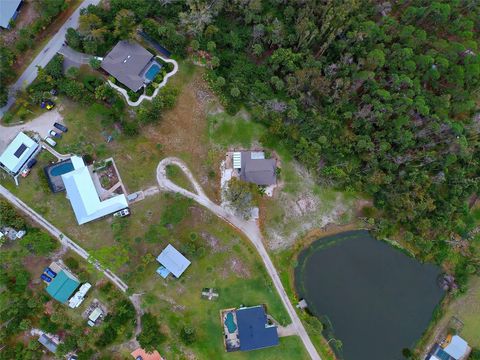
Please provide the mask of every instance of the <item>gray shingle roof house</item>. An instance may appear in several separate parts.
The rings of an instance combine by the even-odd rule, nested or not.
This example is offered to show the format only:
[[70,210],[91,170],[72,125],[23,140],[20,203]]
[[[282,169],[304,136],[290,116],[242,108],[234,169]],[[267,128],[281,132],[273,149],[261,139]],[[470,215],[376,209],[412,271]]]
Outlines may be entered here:
[[15,19],[17,17],[18,13],[18,9],[20,5],[22,2],[22,0],[0,0],[0,27],[7,29],[10,27],[10,21]]
[[103,60],[101,66],[104,70],[114,77],[120,82],[132,90],[136,92],[143,86],[144,82],[143,73],[155,56],[137,43],[129,41],[120,41],[106,56]]
[[245,151],[241,153],[241,165],[240,178],[244,181],[250,182],[259,185],[272,185],[276,183],[276,163],[275,159],[265,159],[264,152],[255,152]]

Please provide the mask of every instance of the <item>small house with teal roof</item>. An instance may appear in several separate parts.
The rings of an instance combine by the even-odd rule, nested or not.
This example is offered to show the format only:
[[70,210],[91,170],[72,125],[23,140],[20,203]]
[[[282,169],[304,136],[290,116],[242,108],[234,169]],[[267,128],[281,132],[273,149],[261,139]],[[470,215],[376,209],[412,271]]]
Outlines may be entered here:
[[72,274],[65,270],[61,270],[56,277],[52,279],[51,283],[47,286],[46,291],[56,300],[62,303],[66,303],[68,299],[72,296],[80,284],[78,280]]

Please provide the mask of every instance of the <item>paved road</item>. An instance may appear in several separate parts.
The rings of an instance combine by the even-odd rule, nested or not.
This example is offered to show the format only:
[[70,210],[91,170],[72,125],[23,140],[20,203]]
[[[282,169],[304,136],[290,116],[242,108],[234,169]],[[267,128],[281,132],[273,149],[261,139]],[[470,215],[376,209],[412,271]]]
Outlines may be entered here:
[[38,71],[37,66],[45,67],[48,63],[61,48],[65,40],[65,35],[68,28],[72,27],[77,29],[81,8],[85,8],[92,4],[97,5],[101,0],[84,0],[67,21],[62,26],[59,30],[51,39],[39,53],[37,56],[18,79],[10,88],[9,97],[7,105],[0,109],[0,118],[3,117],[4,113],[12,106],[15,101],[15,96],[17,92],[32,83],[37,76]]
[[56,238],[65,246],[69,247],[71,249],[84,259],[93,264],[95,268],[104,273],[105,276],[123,292],[127,292],[128,286],[116,275],[109,270],[102,267],[98,261],[91,259],[89,253],[82,248],[64,234],[26,204],[5,188],[0,185],[0,196],[2,196],[10,202],[14,206],[24,213],[30,218]]
[[[202,188],[195,179],[186,165],[180,160],[176,158],[166,158],[159,162],[157,169],[157,179],[160,189],[179,193],[186,197],[191,198],[214,213],[214,214],[223,219],[242,232],[247,236],[256,248],[262,259],[277,291],[292,321],[292,326],[296,334],[300,337],[310,356],[314,360],[321,360],[321,358],[309,337],[303,325],[290,301],[276,270],[263,244],[262,237],[258,226],[255,221],[246,221],[235,216],[220,206],[214,203],[207,197]],[[166,172],[166,166],[171,164],[179,166],[188,178],[194,187],[196,193],[193,193],[177,185],[168,179]]]

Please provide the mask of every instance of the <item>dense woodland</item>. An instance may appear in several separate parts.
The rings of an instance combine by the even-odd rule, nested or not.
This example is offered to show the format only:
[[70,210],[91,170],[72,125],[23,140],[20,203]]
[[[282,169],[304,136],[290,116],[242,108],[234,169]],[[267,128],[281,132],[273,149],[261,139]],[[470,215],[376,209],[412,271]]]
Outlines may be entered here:
[[[480,117],[477,113],[480,81],[480,58],[478,46],[480,27],[480,2],[470,0],[404,0],[390,3],[360,0],[302,1],[273,0],[265,1],[188,0],[184,1],[110,0],[106,6],[91,6],[83,11],[78,29],[69,29],[67,36],[68,44],[81,51],[102,56],[120,39],[134,38],[140,29],[171,51],[177,58],[189,56],[204,61],[207,66],[207,79],[229,112],[234,114],[242,105],[249,109],[255,120],[266,124],[276,139],[286,145],[298,159],[316,174],[319,183],[373,199],[374,207],[364,210],[366,218],[375,218],[374,227],[380,237],[400,237],[411,243],[421,256],[443,262],[458,248],[471,259],[470,264],[462,258],[451,265],[458,274],[475,272],[478,261],[472,246],[456,246],[463,239],[469,241],[476,220],[470,208],[475,202],[479,189],[479,147]],[[156,112],[152,106],[143,106],[139,112],[148,122]]]

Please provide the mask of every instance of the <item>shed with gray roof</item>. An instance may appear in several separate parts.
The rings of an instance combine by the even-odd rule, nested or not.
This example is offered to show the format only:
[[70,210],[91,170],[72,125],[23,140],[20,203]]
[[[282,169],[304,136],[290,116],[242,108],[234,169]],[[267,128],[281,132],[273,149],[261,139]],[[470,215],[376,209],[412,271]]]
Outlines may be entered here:
[[139,90],[144,84],[144,79],[143,74],[155,55],[152,54],[136,42],[126,41],[120,41],[106,56],[103,60],[101,66],[104,70],[114,77],[120,82],[135,92]]
[[264,152],[255,152],[245,151],[241,153],[241,163],[240,178],[244,181],[267,186],[276,184],[276,163],[275,159],[265,159]]
[[39,337],[38,341],[46,348],[51,352],[54,353],[56,353],[57,349],[57,345],[56,343],[52,341],[52,339],[45,334],[43,334]]

